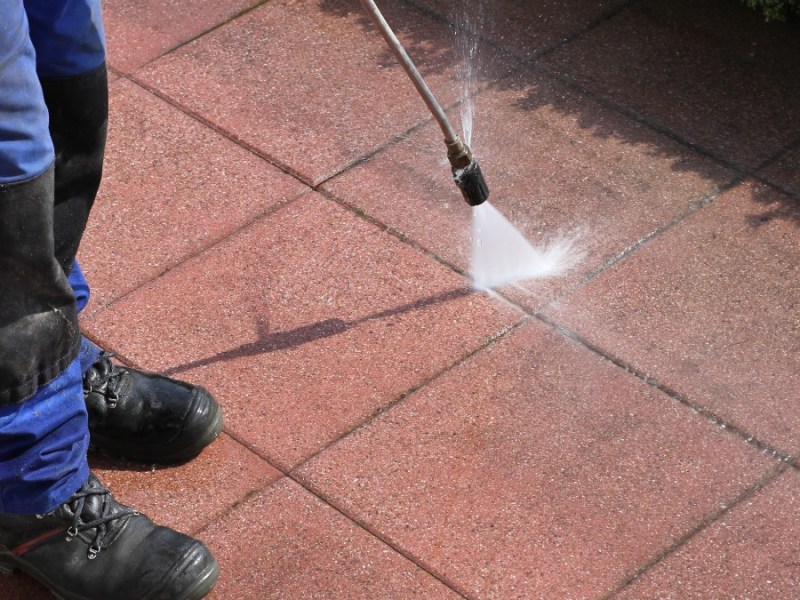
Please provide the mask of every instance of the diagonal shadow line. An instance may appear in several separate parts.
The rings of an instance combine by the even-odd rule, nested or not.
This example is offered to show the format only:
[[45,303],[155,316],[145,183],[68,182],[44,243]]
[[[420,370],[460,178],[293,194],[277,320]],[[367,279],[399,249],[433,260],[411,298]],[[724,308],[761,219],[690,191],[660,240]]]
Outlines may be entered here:
[[473,289],[466,287],[461,287],[396,307],[388,309],[350,321],[334,318],[328,319],[287,331],[270,333],[267,326],[262,322],[258,324],[256,340],[221,352],[215,355],[175,366],[163,371],[164,375],[170,376],[196,368],[249,356],[254,356],[297,347],[321,339],[341,334],[363,323],[410,312],[447,302],[475,293]]

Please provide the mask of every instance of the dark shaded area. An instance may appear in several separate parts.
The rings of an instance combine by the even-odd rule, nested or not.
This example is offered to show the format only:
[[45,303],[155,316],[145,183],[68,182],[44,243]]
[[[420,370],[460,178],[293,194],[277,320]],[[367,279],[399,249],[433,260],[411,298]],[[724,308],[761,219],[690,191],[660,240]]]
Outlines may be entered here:
[[291,330],[271,333],[264,322],[258,323],[256,340],[209,357],[173,367],[164,371],[163,375],[172,376],[193,369],[249,356],[255,356],[296,347],[321,339],[341,334],[363,323],[384,319],[397,315],[423,309],[435,305],[448,302],[475,293],[469,288],[458,288],[450,291],[434,295],[406,304],[375,313],[355,320],[347,321],[340,319],[328,319]]
[[[676,159],[675,170],[695,170],[725,187],[731,178],[707,169],[708,162],[685,160],[686,148],[712,159],[740,178],[757,177],[781,190],[782,208],[768,207],[771,218],[791,219],[800,225],[800,82],[800,24],[796,19],[789,22],[766,22],[763,15],[736,0],[620,0],[616,1],[576,0],[564,3],[547,0],[406,0],[402,2],[377,2],[424,75],[465,59],[464,48],[455,40],[478,35],[483,44],[475,57],[474,88],[523,89],[519,107],[529,111],[545,106],[570,116],[593,135],[633,144],[653,142],[652,130],[661,133],[665,142],[658,155]],[[365,30],[375,29],[356,1],[322,0],[321,9],[349,19],[355,14]],[[648,127],[623,129],[602,117],[609,108]],[[517,70],[508,73],[495,71],[489,55],[513,58]],[[684,156],[676,156],[675,140],[683,146]],[[388,49],[381,61],[395,63]],[[555,87],[565,84],[572,93],[565,94]],[[442,24],[442,29],[431,28],[430,23]],[[761,215],[754,215],[753,223],[760,222]]]

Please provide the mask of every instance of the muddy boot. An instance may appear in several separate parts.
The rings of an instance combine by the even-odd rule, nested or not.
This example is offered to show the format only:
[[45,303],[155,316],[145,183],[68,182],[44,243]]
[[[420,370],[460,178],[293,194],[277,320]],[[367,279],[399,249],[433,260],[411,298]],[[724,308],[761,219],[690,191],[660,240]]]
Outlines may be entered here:
[[104,351],[84,375],[84,392],[89,419],[90,447],[109,456],[144,462],[166,463],[184,461],[196,455],[218,436],[223,427],[222,410],[209,392],[203,388],[158,375],[140,371],[112,363],[110,353]]
[[197,600],[204,597],[213,587],[218,577],[218,567],[214,558],[202,543],[168,528],[159,526],[134,510],[115,501],[108,490],[91,474],[86,483],[61,506],[46,515],[20,515],[0,513],[0,571],[8,573],[16,569],[24,571],[45,585],[61,600]]

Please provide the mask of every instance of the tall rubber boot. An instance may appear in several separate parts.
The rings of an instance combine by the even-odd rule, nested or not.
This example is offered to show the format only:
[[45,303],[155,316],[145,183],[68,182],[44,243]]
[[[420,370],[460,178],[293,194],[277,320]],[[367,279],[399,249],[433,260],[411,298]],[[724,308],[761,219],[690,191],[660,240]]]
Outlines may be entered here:
[[108,123],[108,86],[106,64],[81,75],[66,77],[40,77],[50,121],[50,133],[55,150],[54,228],[56,257],[67,275],[71,272],[73,262],[101,181]]
[[4,343],[0,344],[0,405],[24,400],[65,370],[77,355],[81,342],[74,297],[65,272],[54,256],[52,211],[54,178],[52,166],[40,175],[24,181],[0,185],[0,296],[3,300],[0,310],[0,327]]

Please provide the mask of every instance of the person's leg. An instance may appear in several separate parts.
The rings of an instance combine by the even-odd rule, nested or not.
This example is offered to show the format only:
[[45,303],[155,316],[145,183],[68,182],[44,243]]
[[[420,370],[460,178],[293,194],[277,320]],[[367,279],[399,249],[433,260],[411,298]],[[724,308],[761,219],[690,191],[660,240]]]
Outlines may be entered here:
[[75,360],[60,376],[37,390],[33,397],[20,404],[11,404],[0,408],[0,513],[47,513],[66,501],[87,479],[89,472],[86,456],[89,440],[86,410],[83,406],[79,360]]
[[[31,24],[31,37],[37,53],[37,68],[50,118],[49,130],[55,147],[55,198],[54,225],[56,255],[73,285],[81,285],[88,302],[88,285],[79,268],[72,267],[100,183],[107,128],[108,97],[102,17],[99,0],[24,0]],[[192,458],[217,437],[223,427],[221,410],[209,392],[201,387],[120,366],[111,362],[111,356],[83,337],[81,344],[81,362],[93,447],[108,455],[149,462],[175,462]],[[79,296],[78,309],[83,309]]]
[[[76,298],[76,305],[79,313],[85,309],[89,302],[91,295],[91,290],[78,261],[75,260],[68,279],[71,287]],[[100,359],[102,351],[99,347],[86,337],[82,336],[80,352],[79,356],[82,376],[86,374],[92,366]]]
[[67,280],[54,255],[52,220],[54,150],[47,131],[48,116],[35,71],[34,50],[28,36],[27,20],[20,0],[5,1],[0,29],[0,332],[0,507],[1,512],[46,511],[63,502],[87,477],[86,449],[88,444],[87,415],[81,396],[81,376],[76,357],[80,343],[74,298]]
[[36,52],[36,68],[49,115],[49,130],[55,149],[55,187],[54,230],[56,255],[65,273],[69,274],[92,206],[100,184],[107,130],[108,110],[108,86],[105,59],[106,55],[100,0],[23,0],[30,24],[30,36]]
[[[165,527],[156,526],[145,516],[115,501],[106,488],[89,472],[86,457],[89,436],[79,353],[80,344],[76,301],[64,268],[73,262],[66,253],[57,258],[53,232],[55,198],[52,148],[46,127],[48,113],[33,63],[34,55],[21,0],[0,0],[3,18],[0,22],[0,247],[0,493],[0,573],[22,568],[62,597],[92,600],[156,597],[177,600],[198,600],[209,592],[218,577],[217,563],[202,543]],[[57,0],[41,0],[51,8]]]

